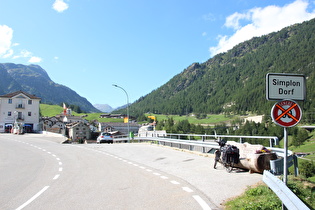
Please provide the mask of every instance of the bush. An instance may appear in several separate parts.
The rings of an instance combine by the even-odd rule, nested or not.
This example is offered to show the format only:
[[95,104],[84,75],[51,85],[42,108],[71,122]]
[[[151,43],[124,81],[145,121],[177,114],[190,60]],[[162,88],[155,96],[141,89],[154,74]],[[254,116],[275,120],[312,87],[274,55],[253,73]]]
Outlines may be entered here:
[[304,161],[300,163],[299,170],[300,174],[306,177],[307,178],[311,177],[315,175],[315,166],[313,162],[312,160],[312,162],[308,161]]

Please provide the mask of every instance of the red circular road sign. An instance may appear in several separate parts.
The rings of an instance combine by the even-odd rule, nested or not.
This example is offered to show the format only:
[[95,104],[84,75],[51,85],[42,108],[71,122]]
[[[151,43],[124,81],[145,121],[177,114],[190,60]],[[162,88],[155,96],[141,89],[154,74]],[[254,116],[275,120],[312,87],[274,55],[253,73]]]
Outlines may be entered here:
[[292,127],[299,123],[299,120],[300,122],[302,116],[302,112],[300,107],[295,101],[289,100],[284,100],[279,102],[274,105],[271,111],[271,115],[274,122],[279,125],[283,127]]

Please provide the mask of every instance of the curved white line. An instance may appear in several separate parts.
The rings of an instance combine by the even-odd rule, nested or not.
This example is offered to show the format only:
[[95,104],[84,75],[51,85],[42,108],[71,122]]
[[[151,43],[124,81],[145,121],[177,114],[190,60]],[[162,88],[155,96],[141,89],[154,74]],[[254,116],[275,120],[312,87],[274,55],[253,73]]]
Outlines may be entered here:
[[200,196],[196,195],[193,196],[193,197],[199,204],[202,208],[204,210],[211,210],[211,209],[208,205]]
[[20,210],[24,208],[28,205],[38,197],[50,187],[48,186],[46,186],[31,198],[19,207],[15,210]]

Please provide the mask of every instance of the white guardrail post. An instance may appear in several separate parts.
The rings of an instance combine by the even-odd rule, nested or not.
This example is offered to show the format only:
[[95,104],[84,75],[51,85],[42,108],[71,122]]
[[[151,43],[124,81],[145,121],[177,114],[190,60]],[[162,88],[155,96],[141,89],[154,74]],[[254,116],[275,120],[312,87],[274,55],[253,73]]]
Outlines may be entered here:
[[307,210],[309,209],[293,192],[286,186],[284,182],[283,182],[275,176],[268,171],[265,170],[263,174],[263,180],[273,191],[280,199],[288,210]]

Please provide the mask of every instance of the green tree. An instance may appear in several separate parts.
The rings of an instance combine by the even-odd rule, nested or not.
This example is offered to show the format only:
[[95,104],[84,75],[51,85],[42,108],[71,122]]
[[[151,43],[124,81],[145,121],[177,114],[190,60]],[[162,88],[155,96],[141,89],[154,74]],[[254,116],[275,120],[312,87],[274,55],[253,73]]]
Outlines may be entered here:
[[298,129],[298,130],[297,134],[293,135],[292,145],[297,147],[302,145],[308,138],[309,136],[308,137],[308,132],[304,129]]
[[304,161],[300,163],[299,170],[300,174],[304,175],[307,178],[311,177],[315,175],[315,166],[313,162],[312,160],[312,162],[308,161]]
[[176,130],[181,133],[187,134],[191,132],[190,131],[191,126],[188,120],[182,120],[184,121],[179,121],[177,124],[176,128],[177,128]]

